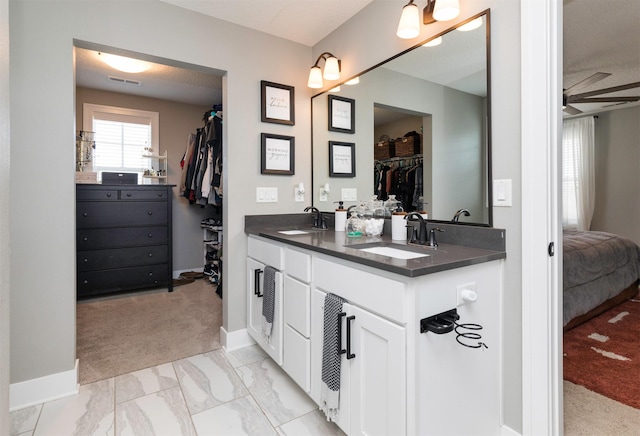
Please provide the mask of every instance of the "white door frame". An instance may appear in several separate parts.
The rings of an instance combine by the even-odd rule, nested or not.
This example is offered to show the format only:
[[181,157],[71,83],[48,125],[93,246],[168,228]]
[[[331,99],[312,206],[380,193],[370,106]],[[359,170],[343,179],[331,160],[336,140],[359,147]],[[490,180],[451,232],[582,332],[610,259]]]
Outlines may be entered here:
[[[562,435],[562,390],[561,255],[562,251],[560,199],[558,177],[560,169],[558,148],[561,132],[562,60],[562,0],[521,0],[521,58],[522,228],[522,323],[523,435]],[[555,244],[555,256],[548,255],[549,243]]]

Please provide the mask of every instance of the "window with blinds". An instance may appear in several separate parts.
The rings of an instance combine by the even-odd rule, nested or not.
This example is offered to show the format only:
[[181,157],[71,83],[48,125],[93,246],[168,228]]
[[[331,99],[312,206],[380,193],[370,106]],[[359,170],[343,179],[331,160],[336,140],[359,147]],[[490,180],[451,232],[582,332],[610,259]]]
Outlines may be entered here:
[[126,172],[138,174],[138,182],[141,183],[142,174],[147,167],[149,161],[142,156],[149,153],[149,149],[153,154],[158,154],[158,113],[131,109],[89,104],[84,104],[84,130],[95,132],[95,149],[93,155],[93,171],[98,172],[98,181],[101,181],[101,172]]

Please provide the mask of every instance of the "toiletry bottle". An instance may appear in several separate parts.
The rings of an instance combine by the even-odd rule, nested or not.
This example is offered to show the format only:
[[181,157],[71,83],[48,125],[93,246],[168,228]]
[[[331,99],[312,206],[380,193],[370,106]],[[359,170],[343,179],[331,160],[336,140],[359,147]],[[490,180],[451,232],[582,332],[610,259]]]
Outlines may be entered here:
[[347,237],[358,237],[362,236],[362,232],[361,221],[356,211],[352,211],[350,217],[347,221],[346,225]]
[[335,212],[335,231],[340,232],[344,232],[346,229],[347,213],[343,206],[343,201],[337,201],[338,207]]

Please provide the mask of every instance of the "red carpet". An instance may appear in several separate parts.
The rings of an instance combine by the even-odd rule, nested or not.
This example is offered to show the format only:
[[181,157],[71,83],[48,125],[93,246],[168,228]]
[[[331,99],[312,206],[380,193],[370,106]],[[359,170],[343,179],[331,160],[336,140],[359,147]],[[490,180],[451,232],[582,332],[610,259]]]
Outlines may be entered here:
[[640,410],[640,301],[637,297],[621,304],[571,330],[564,334],[564,379]]

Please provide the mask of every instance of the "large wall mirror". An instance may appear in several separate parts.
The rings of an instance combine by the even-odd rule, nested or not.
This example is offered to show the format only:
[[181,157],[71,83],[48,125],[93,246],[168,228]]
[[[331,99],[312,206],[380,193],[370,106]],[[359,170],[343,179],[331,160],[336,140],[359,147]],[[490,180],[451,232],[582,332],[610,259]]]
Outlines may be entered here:
[[[370,199],[374,194],[384,201],[390,193],[401,201],[405,210],[425,210],[430,220],[451,221],[458,210],[467,209],[471,215],[460,215],[459,223],[492,226],[491,196],[490,65],[490,36],[489,9],[442,33],[440,45],[434,45],[436,37],[381,63],[358,76],[358,84],[344,84],[334,89],[312,97],[313,184],[313,203],[319,210],[329,212],[335,210],[337,201],[345,200],[345,207]],[[463,30],[461,25],[473,23],[480,26],[471,30]],[[350,169],[341,173],[334,170],[336,166]]]

